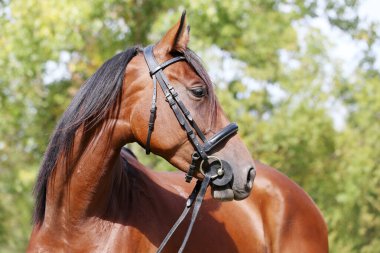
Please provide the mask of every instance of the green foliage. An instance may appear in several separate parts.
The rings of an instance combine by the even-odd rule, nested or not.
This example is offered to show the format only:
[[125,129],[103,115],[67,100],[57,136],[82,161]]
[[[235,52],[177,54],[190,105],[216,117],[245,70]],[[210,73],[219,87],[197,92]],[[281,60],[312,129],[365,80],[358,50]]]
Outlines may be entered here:
[[[182,10],[186,8],[191,28],[191,47],[201,53],[209,69],[215,71],[216,67],[207,55],[216,47],[229,55],[216,60],[219,64],[230,58],[241,63],[240,74],[229,80],[220,80],[222,85],[217,85],[218,97],[230,119],[239,123],[241,135],[255,157],[281,170],[302,186],[313,198],[321,209],[329,225],[331,252],[377,252],[380,246],[380,198],[380,123],[380,88],[379,73],[375,66],[378,56],[372,51],[378,41],[378,25],[363,26],[357,14],[358,1],[348,0],[343,1],[261,0],[216,1],[198,0],[177,2],[172,0],[158,1],[141,0],[47,1],[28,0],[24,1],[0,1],[0,104],[1,108],[0,135],[0,252],[20,252],[25,249],[31,229],[32,189],[36,173],[51,132],[55,124],[82,82],[109,57],[128,46],[156,41],[178,18]],[[315,17],[325,12],[330,24],[368,46],[354,76],[347,80],[342,74],[340,63],[330,57],[327,52],[334,43],[322,35],[318,29],[309,29],[304,41],[298,42],[298,32],[293,23]],[[145,155],[136,143],[132,147],[143,163],[158,170],[175,170],[166,161]],[[342,130],[335,130],[330,114],[334,103],[343,105],[348,110],[346,124]],[[52,75],[49,65],[61,68],[68,73],[64,78],[46,79]],[[283,94],[274,100],[273,90]]]
[[[343,98],[351,112],[348,117],[346,129],[338,136],[335,154],[339,161],[336,165],[333,179],[337,185],[335,198],[330,209],[331,214],[335,214],[328,217],[332,228],[330,233],[332,238],[339,238],[338,243],[334,249],[338,252],[339,246],[350,247],[351,252],[376,252],[379,245],[378,235],[380,232],[380,207],[378,203],[380,203],[380,145],[378,141],[380,137],[380,123],[379,119],[380,103],[378,98],[380,95],[380,82],[378,78],[370,77],[365,73],[359,72],[355,81],[345,85]],[[333,206],[342,207],[338,210]],[[346,222],[348,218],[351,222]]]

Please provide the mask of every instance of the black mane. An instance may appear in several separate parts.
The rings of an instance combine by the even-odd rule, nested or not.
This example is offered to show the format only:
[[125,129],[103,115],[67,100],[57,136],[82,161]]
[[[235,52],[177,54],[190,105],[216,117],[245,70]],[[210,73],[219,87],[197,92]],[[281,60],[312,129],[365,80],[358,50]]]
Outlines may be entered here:
[[45,153],[34,190],[34,194],[36,199],[33,219],[34,225],[40,222],[44,219],[45,209],[47,182],[56,164],[60,153],[64,155],[70,154],[72,149],[74,137],[76,132],[81,125],[88,129],[104,120],[120,96],[124,78],[125,69],[130,60],[136,55],[138,48],[134,47],[116,55],[107,61],[83,84],[58,123],[55,130],[51,136],[48,147]]
[[[72,152],[74,138],[77,131],[82,125],[87,131],[100,123],[113,111],[120,101],[122,88],[126,66],[135,55],[140,51],[139,47],[133,47],[123,52],[116,55],[107,61],[83,84],[58,123],[51,137],[43,159],[34,190],[35,199],[35,205],[33,217],[33,223],[38,224],[42,222],[45,215],[46,193],[48,180],[55,168],[58,158],[62,155],[67,169],[66,173],[70,173],[68,164],[69,156]],[[208,88],[210,99],[211,115],[216,115],[217,106],[212,83],[198,56],[188,48],[184,54],[188,62],[203,80]]]

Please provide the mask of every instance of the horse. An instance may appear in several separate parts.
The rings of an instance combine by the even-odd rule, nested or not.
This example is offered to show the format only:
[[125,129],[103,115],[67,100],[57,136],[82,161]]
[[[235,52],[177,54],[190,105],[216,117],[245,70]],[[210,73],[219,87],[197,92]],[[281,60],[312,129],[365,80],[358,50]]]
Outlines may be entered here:
[[[198,57],[187,47],[189,40],[189,31],[184,13],[178,22],[163,37],[158,43],[144,51],[139,47],[132,47],[108,60],[82,86],[58,123],[45,153],[34,190],[36,199],[33,217],[33,227],[27,251],[32,252],[155,252],[178,215],[192,184],[184,183],[182,173],[158,173],[144,167],[124,146],[128,143],[137,142],[149,152],[161,156],[178,169],[186,173],[188,183],[193,176],[203,181],[210,180],[213,167],[217,172],[211,182],[211,191],[208,190],[185,252],[290,252],[301,249],[305,252],[327,252],[326,229],[322,216],[309,197],[300,189],[273,170],[261,170],[261,163],[255,164],[248,150],[236,132],[238,127],[228,121],[215,96],[211,82]],[[187,218],[164,248],[164,252],[176,252],[180,246],[186,226],[190,222]],[[265,176],[263,181],[255,182],[256,194],[250,195],[257,171]],[[155,88],[158,82],[162,90]],[[226,182],[217,184],[217,180]]]

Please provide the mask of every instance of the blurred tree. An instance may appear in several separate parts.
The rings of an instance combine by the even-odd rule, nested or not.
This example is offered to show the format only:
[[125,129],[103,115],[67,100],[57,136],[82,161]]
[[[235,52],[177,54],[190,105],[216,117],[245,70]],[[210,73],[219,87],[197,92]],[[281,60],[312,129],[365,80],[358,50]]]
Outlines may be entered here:
[[[353,79],[342,85],[336,90],[337,94],[345,103],[349,111],[346,128],[339,135],[337,139],[337,146],[334,153],[338,161],[334,167],[332,180],[336,185],[335,194],[330,193],[332,202],[329,208],[329,218],[331,229],[331,237],[336,243],[333,248],[335,252],[375,252],[379,249],[380,241],[377,236],[380,232],[380,146],[379,142],[380,134],[380,91],[379,71],[375,74],[374,69],[359,70]],[[340,249],[348,249],[343,251]]]

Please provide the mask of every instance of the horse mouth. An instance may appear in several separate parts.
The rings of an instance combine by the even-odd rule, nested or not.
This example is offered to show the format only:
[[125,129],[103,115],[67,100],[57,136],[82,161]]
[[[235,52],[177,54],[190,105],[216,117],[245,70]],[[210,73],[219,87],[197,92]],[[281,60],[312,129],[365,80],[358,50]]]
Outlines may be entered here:
[[250,195],[250,192],[248,191],[243,191],[235,190],[235,191],[232,189],[227,187],[223,188],[212,186],[212,197],[217,200],[222,201],[242,200],[246,198]]
[[212,197],[220,201],[232,201],[234,198],[234,191],[229,187],[231,186],[220,187],[216,186],[212,186]]

